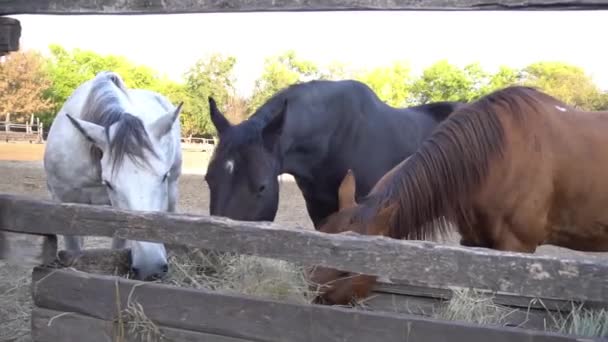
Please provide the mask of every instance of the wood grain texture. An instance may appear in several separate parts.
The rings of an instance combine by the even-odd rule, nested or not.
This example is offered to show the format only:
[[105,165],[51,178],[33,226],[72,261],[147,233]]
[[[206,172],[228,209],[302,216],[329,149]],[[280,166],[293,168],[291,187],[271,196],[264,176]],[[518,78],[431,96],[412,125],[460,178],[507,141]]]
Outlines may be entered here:
[[201,290],[186,289],[160,284],[139,282],[115,277],[94,275],[70,270],[55,270],[36,268],[33,275],[33,293],[35,306],[62,312],[72,312],[106,321],[114,321],[117,311],[115,294],[119,292],[121,305],[126,305],[128,298],[141,305],[147,317],[160,326],[261,342],[290,342],[347,341],[351,342],[376,341],[390,342],[417,341],[433,342],[445,340],[479,342],[527,341],[534,342],[584,341],[574,337],[529,330],[474,325],[433,320],[410,315],[379,313],[316,305],[305,305],[258,299],[246,296],[223,294]]
[[[127,342],[242,342],[254,342],[246,340],[164,327],[158,327],[161,334],[143,337],[143,334],[132,333],[128,324],[124,330],[124,335],[119,334],[118,324],[74,313],[64,312],[35,307],[32,311],[31,326],[33,342],[112,342],[116,341]],[[125,339],[117,339],[121,336]]]
[[0,14],[4,15],[9,14],[138,14],[183,13],[234,12],[287,11],[332,11],[355,10],[524,10],[547,9],[558,10],[597,9],[608,8],[608,4],[601,0],[279,0],[174,0],[170,1],[158,0],[42,0],[0,0]]
[[297,228],[287,228],[270,223],[236,221],[217,217],[155,212],[131,212],[108,207],[76,204],[62,204],[28,199],[22,196],[0,195],[0,229],[27,233],[92,235],[161,242],[224,252],[231,252],[280,259],[304,265],[318,265],[365,274],[384,276],[412,285],[440,288],[459,287],[484,289],[496,292],[551,299],[606,302],[608,298],[608,264],[589,260],[561,259],[554,257],[502,252],[486,249],[444,245],[428,242],[397,240],[383,237],[352,234],[328,234]]

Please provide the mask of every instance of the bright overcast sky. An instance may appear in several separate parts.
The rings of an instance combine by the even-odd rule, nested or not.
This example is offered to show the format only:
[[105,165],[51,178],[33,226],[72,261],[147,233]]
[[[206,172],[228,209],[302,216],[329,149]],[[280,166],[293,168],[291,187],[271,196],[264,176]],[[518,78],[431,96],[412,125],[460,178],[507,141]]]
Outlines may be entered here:
[[261,71],[264,57],[294,48],[300,56],[322,63],[334,60],[346,62],[355,67],[371,67],[399,60],[408,60],[416,72],[441,58],[460,65],[477,61],[490,71],[502,64],[520,67],[537,60],[553,60],[569,62],[584,67],[601,87],[608,89],[607,44],[604,37],[608,30],[608,11],[572,12],[354,12],[248,13],[133,16],[13,16],[21,21],[23,29],[21,43],[23,49],[45,49],[51,43],[57,43],[69,48],[91,49],[100,53],[121,54],[138,63],[149,65],[175,79],[180,79],[184,71],[200,57],[216,52],[235,55],[239,61],[236,69],[237,87],[242,94],[247,95]]

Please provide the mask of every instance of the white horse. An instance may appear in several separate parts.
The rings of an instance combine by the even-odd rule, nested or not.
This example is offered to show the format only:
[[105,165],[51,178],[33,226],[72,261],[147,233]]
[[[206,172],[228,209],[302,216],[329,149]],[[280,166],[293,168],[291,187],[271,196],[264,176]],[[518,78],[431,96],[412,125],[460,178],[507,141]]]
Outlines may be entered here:
[[[175,212],[178,195],[178,179],[181,174],[182,158],[180,144],[181,129],[178,118],[182,104],[175,107],[163,96],[155,92],[138,89],[127,89],[119,74],[111,72],[101,72],[92,79],[81,84],[68,99],[55,118],[47,138],[44,161],[48,189],[53,199],[62,202],[107,205],[130,210]],[[128,241],[114,238],[112,248],[131,247],[132,273],[136,279],[147,280],[163,277],[168,271],[167,255],[163,244],[140,241]],[[83,238],[78,236],[65,236],[66,249],[77,251],[81,249]]]

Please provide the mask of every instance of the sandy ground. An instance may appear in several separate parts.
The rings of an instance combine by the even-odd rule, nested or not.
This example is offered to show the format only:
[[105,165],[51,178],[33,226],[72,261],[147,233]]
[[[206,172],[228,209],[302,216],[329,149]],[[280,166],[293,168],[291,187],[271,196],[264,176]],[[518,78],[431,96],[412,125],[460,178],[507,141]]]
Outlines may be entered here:
[[[0,143],[0,192],[26,195],[35,198],[48,199],[41,159],[42,159],[44,145],[30,144],[10,144]],[[178,211],[183,212],[201,214],[208,214],[208,189],[203,179],[203,173],[209,156],[203,152],[184,151],[184,169],[187,174],[183,175],[180,181],[180,196]],[[282,183],[280,198],[280,207],[277,222],[311,228],[312,224],[307,214],[301,195],[294,182],[286,181]],[[21,306],[15,305],[0,305],[0,341],[29,341],[28,331],[29,325],[29,312]],[[29,280],[31,269],[0,263],[0,296],[7,296],[14,295],[15,301],[27,300],[29,293]],[[536,253],[557,255],[565,257],[580,257],[599,258],[608,262],[608,253],[582,253],[550,246],[544,246]],[[98,246],[108,242],[98,239],[90,239],[86,246]],[[451,243],[457,243],[456,237]]]

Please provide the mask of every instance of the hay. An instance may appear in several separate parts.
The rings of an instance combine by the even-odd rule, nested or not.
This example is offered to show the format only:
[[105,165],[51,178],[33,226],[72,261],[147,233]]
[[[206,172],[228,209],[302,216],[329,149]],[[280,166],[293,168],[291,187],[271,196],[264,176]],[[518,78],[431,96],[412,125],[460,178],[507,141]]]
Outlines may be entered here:
[[297,303],[309,303],[316,293],[308,284],[303,267],[283,261],[259,257],[205,251],[198,249],[193,249],[188,251],[171,252],[169,256],[170,270],[168,275],[162,282],[178,286],[212,290],[225,293],[242,294]]
[[2,283],[0,287],[0,341],[9,341],[22,342],[31,341],[30,326],[30,317],[33,304],[30,291],[31,273],[31,269],[29,268],[10,265],[0,262],[0,279],[2,279]]
[[504,325],[507,321],[508,316],[517,310],[504,306],[498,305],[493,302],[493,296],[481,292],[474,289],[452,289],[453,293],[452,298],[448,301],[447,305],[435,314],[435,318],[444,320],[469,322],[484,325]]
[[164,341],[165,337],[159,327],[151,320],[147,316],[142,305],[136,302],[129,302],[123,313],[122,321],[126,328],[129,337],[135,337],[138,341],[157,342]]
[[577,305],[571,302],[572,308],[568,314],[564,315],[560,312],[550,314],[551,321],[546,323],[545,330],[552,331],[560,333],[586,337],[608,337],[608,309],[584,309],[582,304]]

